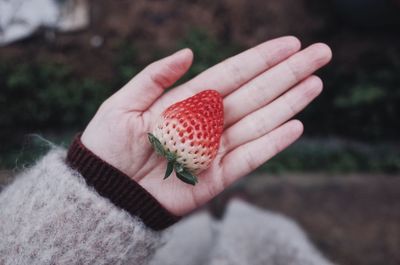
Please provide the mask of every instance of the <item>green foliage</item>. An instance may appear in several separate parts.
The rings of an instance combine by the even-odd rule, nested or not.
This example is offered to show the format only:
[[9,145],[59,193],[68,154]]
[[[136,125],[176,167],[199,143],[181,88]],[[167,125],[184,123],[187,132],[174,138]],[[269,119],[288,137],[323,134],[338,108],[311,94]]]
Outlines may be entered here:
[[277,156],[273,158],[264,165],[260,167],[259,171],[267,171],[277,173],[292,171],[299,172],[303,171],[310,172],[320,171],[336,173],[367,172],[382,172],[390,174],[396,173],[400,171],[400,151],[398,146],[384,143],[376,144],[365,144],[354,142],[336,140],[322,139],[313,140],[309,139],[302,139]]
[[12,61],[2,61],[0,65],[0,138],[3,139],[0,146],[0,168],[12,168],[19,165],[29,163],[43,153],[40,148],[32,147],[25,151],[24,140],[28,133],[46,130],[55,131],[62,135],[67,131],[76,131],[84,126],[94,114],[99,105],[107,96],[109,92],[106,86],[95,80],[88,78],[79,78],[65,65],[48,62],[44,63],[20,63]]
[[112,82],[115,83],[116,87],[121,87],[126,84],[129,80],[139,72],[140,66],[137,59],[137,53],[135,47],[131,43],[127,42],[123,42],[118,45],[115,58],[114,67],[117,70],[115,80]]
[[350,70],[341,65],[333,65],[329,68],[321,72],[326,88],[323,94],[311,108],[301,115],[301,119],[307,124],[308,132],[315,135],[333,135],[367,141],[372,141],[377,142],[390,140],[394,141],[399,139],[400,131],[400,123],[398,122],[400,114],[400,56],[392,53],[383,51],[378,55],[368,54],[364,60],[362,60],[358,68]]
[[[349,69],[342,65],[335,65],[334,61],[327,69],[319,73],[325,84],[325,90],[321,97],[299,117],[306,125],[306,136],[336,136],[361,140],[365,142],[375,142],[367,153],[357,147],[327,147],[322,143],[316,145],[299,143],[270,161],[265,168],[271,171],[294,170],[325,170],[344,172],[369,170],[373,171],[400,172],[400,155],[387,145],[380,146],[379,141],[398,141],[400,133],[400,124],[398,120],[400,113],[400,55],[396,52],[388,50],[373,54],[366,54],[356,69]],[[115,71],[112,79],[104,83],[88,77],[83,73],[78,74],[68,66],[50,61],[40,62],[34,60],[21,62],[17,60],[0,61],[0,137],[9,141],[2,141],[0,148],[0,167],[4,166],[11,167],[20,153],[22,135],[34,131],[75,131],[87,123],[103,100],[133,77],[142,68],[154,59],[167,55],[165,51],[153,51],[153,58],[147,58],[146,62],[140,61],[138,51],[129,40],[123,40],[115,47],[112,67]],[[190,47],[195,55],[194,62],[189,72],[179,83],[184,82],[242,49],[231,43],[225,43],[202,29],[191,29],[177,44],[177,48]]]
[[381,87],[366,83],[361,83],[354,86],[348,93],[348,95],[340,95],[335,99],[334,104],[339,108],[350,108],[354,106],[370,105],[381,100],[385,97],[385,93]]
[[44,133],[47,136],[44,138],[40,135],[44,134],[26,134],[22,136],[17,133],[14,136],[5,134],[1,131],[0,137],[3,139],[7,139],[7,142],[2,142],[0,149],[0,169],[19,169],[27,167],[33,164],[40,157],[47,153],[54,145],[67,147],[76,132],[74,131],[64,131],[63,132],[51,133]]
[[189,70],[185,77],[181,82],[183,82],[192,78],[208,68],[212,66],[234,54],[239,51],[239,47],[236,45],[231,43],[227,44],[223,43],[205,31],[200,29],[193,29],[188,31],[186,35],[178,44],[178,48],[189,48],[193,51],[194,55],[194,61],[192,66]]
[[97,81],[86,78],[80,79],[74,76],[70,69],[66,66],[53,63],[40,64],[36,63],[31,64],[10,62],[2,63],[0,66],[0,86],[2,90],[0,94],[0,128],[6,129],[15,128],[23,129],[24,128],[56,128],[61,127],[66,128],[72,126],[80,126],[87,122],[94,113],[96,109],[108,92],[104,86]]

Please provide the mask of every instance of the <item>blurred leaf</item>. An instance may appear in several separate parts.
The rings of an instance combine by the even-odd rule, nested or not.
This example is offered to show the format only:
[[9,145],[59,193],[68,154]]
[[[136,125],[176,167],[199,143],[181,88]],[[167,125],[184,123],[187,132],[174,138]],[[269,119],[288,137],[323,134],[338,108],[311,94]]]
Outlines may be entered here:
[[377,102],[385,97],[385,93],[381,87],[375,86],[371,84],[362,85],[362,84],[354,87],[350,90],[348,95],[344,96],[340,96],[335,99],[335,105],[340,108],[356,106],[367,104],[371,104]]

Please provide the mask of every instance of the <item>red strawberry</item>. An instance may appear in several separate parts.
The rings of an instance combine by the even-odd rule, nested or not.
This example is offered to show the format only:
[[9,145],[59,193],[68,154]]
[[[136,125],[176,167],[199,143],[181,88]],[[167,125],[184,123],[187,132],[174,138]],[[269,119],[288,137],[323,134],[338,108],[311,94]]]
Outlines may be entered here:
[[168,161],[167,169],[164,179],[166,178],[175,170],[177,177],[183,181],[189,184],[195,185],[198,181],[195,175],[208,168],[215,157],[219,146],[220,139],[223,129],[223,106],[221,94],[214,90],[206,90],[182,101],[176,103],[167,108],[164,112],[153,132],[148,134],[150,141],[157,153],[166,157]]

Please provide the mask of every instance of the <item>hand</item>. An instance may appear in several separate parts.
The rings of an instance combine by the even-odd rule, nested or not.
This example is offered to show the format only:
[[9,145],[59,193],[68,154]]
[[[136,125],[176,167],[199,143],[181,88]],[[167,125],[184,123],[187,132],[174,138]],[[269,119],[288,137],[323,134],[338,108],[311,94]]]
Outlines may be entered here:
[[[148,66],[121,89],[103,103],[83,134],[81,140],[85,146],[105,161],[122,171],[146,189],[166,208],[175,215],[184,215],[213,198],[236,180],[252,171],[295,141],[304,132],[301,121],[289,120],[312,101],[322,91],[322,82],[318,77],[310,75],[331,60],[331,50],[324,44],[315,44],[301,51],[299,41],[293,37],[283,37],[266,42],[217,64],[186,83],[164,94],[164,90],[172,85],[187,71],[193,61],[193,54],[189,49],[185,49]],[[225,126],[218,154],[209,169],[199,174],[199,183],[195,186],[185,184],[174,176],[163,180],[166,164],[165,159],[156,155],[147,138],[159,116],[170,105],[206,89],[215,89],[224,96]]]

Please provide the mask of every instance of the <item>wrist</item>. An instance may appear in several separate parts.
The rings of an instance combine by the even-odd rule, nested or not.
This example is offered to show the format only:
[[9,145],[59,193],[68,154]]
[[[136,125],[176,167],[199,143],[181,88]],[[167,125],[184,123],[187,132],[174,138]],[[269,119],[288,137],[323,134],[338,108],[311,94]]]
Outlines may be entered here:
[[108,199],[118,207],[128,212],[132,215],[139,218],[149,227],[155,230],[161,230],[177,222],[179,218],[168,211],[149,193],[141,186],[122,172],[116,168],[101,159],[87,148],[81,141],[81,135],[79,134],[74,139],[68,151],[67,162],[71,167],[79,172],[85,180],[88,185],[93,187],[100,195]]

